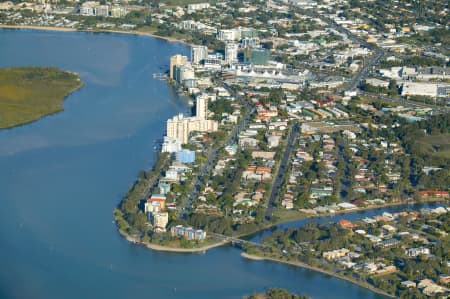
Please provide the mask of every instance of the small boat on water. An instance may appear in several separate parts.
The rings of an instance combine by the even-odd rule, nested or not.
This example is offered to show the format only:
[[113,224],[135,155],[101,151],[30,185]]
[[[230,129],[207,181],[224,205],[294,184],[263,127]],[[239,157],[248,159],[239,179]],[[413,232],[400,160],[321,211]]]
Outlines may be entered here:
[[153,79],[164,80],[167,78],[166,74],[162,73],[154,73],[153,75]]
[[191,100],[188,100],[188,104],[189,106],[193,106],[194,104],[195,103]]

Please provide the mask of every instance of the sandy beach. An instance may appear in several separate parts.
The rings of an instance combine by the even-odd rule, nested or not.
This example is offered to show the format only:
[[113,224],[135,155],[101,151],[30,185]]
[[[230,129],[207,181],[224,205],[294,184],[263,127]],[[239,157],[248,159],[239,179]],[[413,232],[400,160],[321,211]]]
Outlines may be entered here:
[[54,31],[73,32],[78,30],[71,28],[56,27],[42,26],[41,26],[21,25],[0,25],[0,28],[11,29],[28,29],[39,30]]
[[318,272],[335,277],[339,279],[347,281],[374,292],[388,297],[395,298],[396,297],[383,291],[383,290],[377,288],[369,284],[359,281],[334,273],[334,272],[311,266],[307,264],[300,262],[296,262],[286,261],[278,259],[267,257],[262,257],[248,254],[244,252],[240,255],[247,259],[258,261],[262,261],[264,260],[282,263],[290,265],[304,268],[310,270]]
[[228,241],[221,241],[216,243],[194,248],[179,248],[160,245],[147,242],[142,242],[138,239],[134,238],[130,236],[124,232],[119,230],[119,233],[129,242],[142,245],[150,249],[158,251],[170,252],[181,253],[192,253],[203,252],[213,248],[222,246],[228,243],[230,242]]
[[143,243],[143,245],[150,249],[160,251],[170,252],[183,253],[188,253],[203,252],[216,247],[222,246],[228,243],[230,243],[226,241],[221,241],[221,242],[201,247],[195,248],[178,248],[163,246],[155,244],[149,243]]
[[98,29],[90,31],[85,31],[72,28],[57,27],[43,26],[21,25],[0,25],[0,28],[11,29],[23,29],[42,30],[51,31],[74,32],[82,32],[105,33],[111,33],[122,34],[135,35],[144,36],[161,39],[170,42],[177,42],[186,44],[191,46],[193,45],[187,42],[187,41],[175,38],[156,35],[156,34],[148,32],[136,31],[108,30],[110,29]]
[[[426,201],[414,202],[407,202],[389,203],[381,205],[360,208],[349,210],[338,211],[332,215],[331,213],[316,215],[307,215],[299,216],[298,218],[281,221],[261,227],[258,231],[248,234],[241,234],[233,237],[240,238],[265,230],[285,222],[287,222],[311,218],[331,216],[338,214],[344,214],[390,207],[408,204],[439,202],[445,202],[445,200],[439,199],[431,199]],[[152,250],[183,253],[192,253],[206,251],[213,248],[221,246],[228,243],[227,241],[223,241],[205,246],[196,248],[178,248],[149,243],[143,243],[139,240],[135,239],[123,232],[119,231],[121,235],[125,237],[129,241],[133,243],[141,244]],[[302,267],[327,274],[335,276],[333,272],[328,272],[319,268],[315,268],[303,263],[294,263],[293,265]],[[264,259],[269,260],[273,260],[270,258],[253,256],[243,253],[242,256],[246,258],[260,260]],[[348,280],[359,285],[360,282],[350,280],[345,277],[336,276],[337,277]],[[291,264],[286,261],[272,259],[275,261]],[[370,286],[363,286],[365,287],[370,289]]]

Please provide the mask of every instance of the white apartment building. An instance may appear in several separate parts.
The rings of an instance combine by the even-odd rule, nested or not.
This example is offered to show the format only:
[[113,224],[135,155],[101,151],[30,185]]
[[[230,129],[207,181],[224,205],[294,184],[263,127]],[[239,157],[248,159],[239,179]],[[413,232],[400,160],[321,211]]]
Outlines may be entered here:
[[178,140],[177,139],[166,136],[165,135],[164,140],[162,147],[162,152],[175,153],[181,150],[182,149],[181,142]]
[[101,16],[108,17],[109,15],[109,7],[106,5],[100,5],[96,7],[95,8],[95,15],[97,16]]
[[241,39],[241,34],[240,30],[234,29],[223,29],[218,32],[217,39],[223,41],[236,41]]
[[194,12],[200,10],[206,9],[210,7],[210,4],[208,3],[195,3],[193,4],[188,4],[188,13]]
[[238,45],[234,43],[227,43],[225,46],[225,61],[227,64],[231,64],[239,62],[238,61]]
[[94,8],[92,6],[88,5],[84,5],[80,7],[80,15],[85,16],[94,16],[95,14]]
[[208,101],[208,95],[204,94],[200,95],[196,98],[196,117],[202,119],[207,119],[207,113],[208,109],[207,105]]
[[200,62],[208,57],[208,50],[207,46],[203,46],[195,45],[191,47],[191,60],[193,64],[199,64]]
[[184,65],[176,65],[173,70],[173,79],[179,83],[181,84],[186,80],[190,80],[195,79],[195,73],[194,68],[190,65],[192,64],[188,63]]
[[116,6],[112,7],[110,11],[111,11],[111,17],[118,18],[125,16],[128,12],[125,8],[119,6]]

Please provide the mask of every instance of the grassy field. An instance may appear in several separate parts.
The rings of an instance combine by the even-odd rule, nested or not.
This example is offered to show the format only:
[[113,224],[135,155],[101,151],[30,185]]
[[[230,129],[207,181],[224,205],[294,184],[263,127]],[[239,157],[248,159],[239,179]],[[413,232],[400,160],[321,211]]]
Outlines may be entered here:
[[63,71],[52,67],[18,67],[16,68],[0,68],[0,129],[4,128],[8,128],[34,121],[44,116],[58,112],[63,110],[63,100],[68,94],[81,87],[82,83],[77,75],[72,73]]
[[431,155],[442,158],[450,159],[450,133],[443,134],[437,135],[427,136],[417,141],[418,145],[420,146],[420,150]]

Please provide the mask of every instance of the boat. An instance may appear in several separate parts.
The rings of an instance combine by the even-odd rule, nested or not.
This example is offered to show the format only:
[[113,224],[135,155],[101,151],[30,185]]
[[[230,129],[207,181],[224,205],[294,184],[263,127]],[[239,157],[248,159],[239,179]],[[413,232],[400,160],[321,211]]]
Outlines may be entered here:
[[154,73],[153,75],[153,79],[164,80],[167,78],[166,74],[162,73]]

